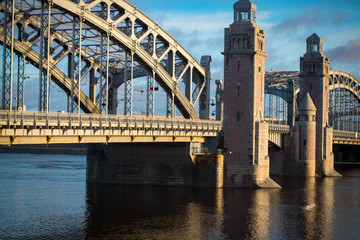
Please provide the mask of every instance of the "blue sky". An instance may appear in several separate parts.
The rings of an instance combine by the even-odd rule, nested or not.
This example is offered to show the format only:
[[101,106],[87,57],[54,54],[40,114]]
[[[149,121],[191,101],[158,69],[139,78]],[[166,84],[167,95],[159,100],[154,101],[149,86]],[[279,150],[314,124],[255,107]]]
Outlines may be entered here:
[[[346,71],[360,79],[360,0],[314,0],[310,1],[270,0],[253,0],[258,8],[258,25],[266,31],[266,51],[268,55],[266,62],[266,70],[299,70],[299,59],[305,52],[305,39],[315,32],[324,39],[324,54],[330,58],[330,68]],[[223,57],[221,53],[223,49],[223,29],[233,22],[233,5],[236,0],[183,0],[179,1],[159,0],[127,0],[158,24],[189,51],[198,61],[202,55],[211,55],[213,59],[212,68],[212,79],[223,79]]]

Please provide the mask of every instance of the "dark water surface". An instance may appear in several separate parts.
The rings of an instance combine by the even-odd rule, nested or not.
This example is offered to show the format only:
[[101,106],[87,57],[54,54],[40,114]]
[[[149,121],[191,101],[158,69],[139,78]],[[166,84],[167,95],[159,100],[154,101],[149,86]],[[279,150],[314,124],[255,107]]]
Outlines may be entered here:
[[220,190],[173,187],[158,187],[85,185],[86,157],[80,156],[0,154],[0,239],[164,239],[194,240],[203,239],[360,239],[360,169],[342,171],[344,178],[274,178],[284,188],[280,190],[263,190],[229,189]]

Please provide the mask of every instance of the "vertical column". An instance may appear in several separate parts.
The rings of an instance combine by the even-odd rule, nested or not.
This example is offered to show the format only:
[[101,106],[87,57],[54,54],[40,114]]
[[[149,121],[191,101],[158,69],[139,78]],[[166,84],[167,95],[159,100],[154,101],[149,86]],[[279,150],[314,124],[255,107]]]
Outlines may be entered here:
[[90,83],[89,92],[89,96],[91,100],[91,101],[95,103],[96,101],[95,95],[96,91],[96,83],[95,72],[96,72],[94,68],[93,67],[90,71],[89,81]]
[[[147,116],[153,116],[154,114],[154,100],[155,88],[154,90],[155,84],[155,73],[153,70],[151,75],[148,71],[147,74],[147,91],[146,89],[147,97],[147,101],[146,110]],[[147,51],[151,56],[151,46],[152,34],[150,34],[148,38]]]
[[223,121],[223,84],[221,80],[216,80],[216,120],[219,121]]
[[109,62],[110,48],[109,33],[107,36],[106,54],[106,115],[108,115],[109,105]]
[[[22,108],[24,104],[24,91],[25,71],[25,57],[23,54],[19,54],[18,57],[18,77],[17,96],[17,107],[21,106]],[[18,24],[18,40],[21,41],[24,39],[24,29],[22,25],[20,24]]]
[[40,48],[39,71],[40,90],[39,107],[39,111],[49,111],[49,93],[48,89],[49,83],[49,74],[45,67],[49,69],[47,58],[48,60],[49,52],[48,52],[50,45],[51,41],[50,36],[50,23],[51,5],[46,2],[42,2],[41,10],[41,14],[40,41]]
[[185,95],[188,99],[190,103],[194,102],[192,100],[192,89],[193,91],[192,84],[192,70],[193,70],[191,66],[190,68],[188,68],[184,76],[185,86]]
[[[172,50],[168,53],[167,66],[167,71],[174,81],[175,81],[175,54]],[[174,94],[172,93],[168,93],[167,95],[166,112],[166,116],[169,117],[174,117],[175,113],[174,106]]]
[[[129,59],[128,52],[125,53],[124,82],[124,115],[132,115],[132,108],[133,88],[133,52],[131,51],[131,58],[130,65],[131,63],[130,70],[130,82],[129,79],[128,73],[129,63]],[[131,31],[132,33],[132,27],[133,23],[129,21],[132,21],[128,19],[126,21],[126,33],[128,36]]]
[[15,0],[4,0],[4,10],[3,33],[3,73],[2,106],[6,109],[12,110],[12,96],[13,74],[13,54],[14,32],[14,4]]
[[147,75],[147,116],[154,116],[154,105],[155,91],[154,86],[155,88],[155,73],[156,72],[152,71],[152,75],[151,76],[148,72]]
[[296,100],[295,91],[294,80],[292,79],[288,80],[289,92],[288,98],[289,97],[288,101],[287,110],[287,125],[291,126],[295,126],[295,115],[296,107],[295,109]]
[[99,102],[99,107],[100,113],[102,113],[105,106],[104,101],[104,94],[106,85],[104,77],[105,73],[104,73],[106,66],[105,67],[106,62],[104,58],[105,57],[106,45],[104,42],[106,41],[106,38],[104,34],[101,34],[100,41],[100,60],[99,77],[100,89],[100,90],[97,101]]
[[[104,113],[107,114],[108,112],[108,82],[109,78],[108,73],[108,67],[109,45],[109,33],[101,33],[100,40],[100,58],[99,79],[100,89],[99,94],[97,98],[97,102],[99,103],[99,109],[100,113]],[[101,18],[106,19],[108,15],[107,4],[103,2],[101,4]]]
[[71,85],[70,102],[70,112],[74,114],[77,103],[75,101],[76,94],[75,93],[80,85],[79,84],[79,77],[81,76],[80,71],[80,64],[81,64],[80,60],[81,52],[80,45],[81,33],[80,28],[81,22],[79,18],[78,17],[74,17],[72,27],[72,40],[71,61],[70,66],[71,66],[69,70],[70,72]]
[[133,95],[133,58],[134,54],[131,50],[130,72],[130,80],[127,79],[129,77],[127,76],[128,70],[128,56],[126,53],[126,58],[125,65],[127,66],[125,69],[126,75],[125,73],[126,80],[125,85],[125,97],[124,95],[125,105],[124,109],[125,111],[124,115],[132,115],[132,111]]
[[206,71],[204,80],[205,82],[205,86],[202,92],[200,97],[199,108],[199,113],[200,119],[209,119],[210,103],[210,86],[211,74],[210,69],[211,57],[209,56],[203,56],[201,60],[201,65],[204,67]]
[[174,93],[169,93],[171,94],[167,94],[167,109],[166,116],[169,117],[173,118],[175,116],[174,103]]

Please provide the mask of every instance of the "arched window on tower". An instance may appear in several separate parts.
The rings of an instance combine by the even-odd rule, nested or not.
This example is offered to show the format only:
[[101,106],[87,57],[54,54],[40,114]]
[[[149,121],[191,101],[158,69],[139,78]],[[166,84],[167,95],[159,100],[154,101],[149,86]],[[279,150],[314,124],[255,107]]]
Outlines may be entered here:
[[243,48],[246,49],[248,48],[248,45],[247,38],[243,38]]

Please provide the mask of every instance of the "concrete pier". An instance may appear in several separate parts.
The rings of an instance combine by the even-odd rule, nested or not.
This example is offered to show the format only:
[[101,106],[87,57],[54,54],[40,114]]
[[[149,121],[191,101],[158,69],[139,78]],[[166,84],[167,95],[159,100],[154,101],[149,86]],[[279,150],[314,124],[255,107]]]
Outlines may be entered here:
[[97,144],[90,144],[87,157],[87,182],[92,183],[119,184],[154,185],[200,187],[209,187],[218,188],[223,186],[223,159],[221,155],[203,154],[197,154],[201,146],[200,144],[178,143],[134,143],[130,144],[111,144],[107,145]]

